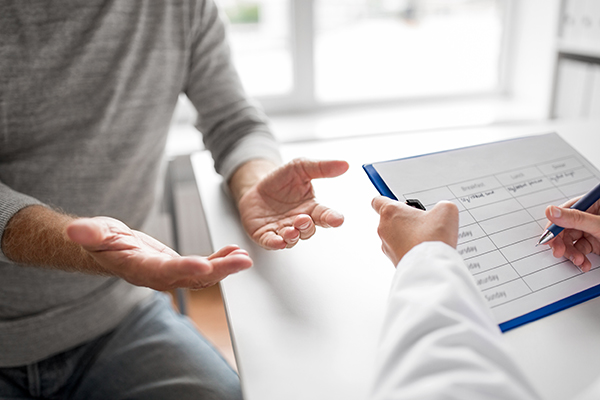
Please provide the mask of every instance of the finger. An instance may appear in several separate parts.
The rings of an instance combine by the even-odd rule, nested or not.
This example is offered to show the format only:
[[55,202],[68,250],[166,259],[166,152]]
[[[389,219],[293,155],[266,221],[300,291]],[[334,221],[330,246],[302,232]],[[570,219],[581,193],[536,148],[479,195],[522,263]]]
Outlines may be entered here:
[[565,257],[567,257],[575,266],[579,267],[584,263],[586,259],[585,255],[580,252],[573,246],[567,246],[565,253]]
[[553,206],[549,206],[546,210],[546,216],[551,222],[566,229],[576,229],[596,236],[600,236],[600,216],[577,210],[568,208],[564,208]]
[[373,209],[379,214],[381,214],[381,209],[386,205],[393,204],[394,202],[395,201],[387,197],[383,196],[377,196],[372,200],[371,204]]
[[240,249],[235,250],[227,255],[228,256],[239,255],[243,255],[249,257],[250,257],[248,252],[245,250],[240,248]]
[[187,257],[168,258],[164,256],[151,256],[134,253],[127,260],[128,265],[134,265],[136,268],[124,268],[125,271],[135,271],[124,278],[137,286],[146,286],[158,290],[169,290],[178,287],[188,287],[191,281],[207,275],[212,271],[212,266],[206,258],[193,256]]
[[585,255],[575,250],[574,249],[569,258],[571,262],[575,265],[579,267],[583,264],[586,259]]
[[270,250],[278,250],[286,248],[286,243],[282,237],[278,235],[273,231],[266,231],[260,235],[256,241],[264,248]]
[[592,244],[589,241],[586,237],[581,237],[580,239],[575,242],[574,246],[582,255],[586,255],[592,252],[593,250]]
[[556,258],[562,258],[564,255],[566,247],[565,246],[562,236],[558,236],[554,238],[553,238],[551,242],[548,243],[549,245],[552,249],[553,256]]
[[197,256],[183,257],[164,262],[161,268],[161,273],[158,278],[160,282],[168,282],[167,288],[186,287],[197,289],[212,286],[229,275],[251,267],[253,262],[247,255],[241,254],[232,254],[225,257],[219,257],[212,260],[202,257]]
[[290,226],[282,228],[280,231],[279,229],[278,235],[285,241],[286,245],[286,246],[293,245],[299,241],[300,237],[300,232],[296,229],[293,227]]
[[[570,208],[573,204],[579,200],[582,196],[573,199],[571,199],[557,206],[555,205],[550,205],[546,207],[545,212],[546,218],[548,218],[550,210],[550,207]],[[553,223],[549,221],[546,225],[545,228],[546,229]]]
[[586,238],[590,243],[592,247],[592,252],[596,254],[600,254],[600,241],[597,237],[589,235],[586,235]]
[[374,209],[381,217],[380,221],[389,221],[396,217],[414,217],[421,218],[425,214],[423,211],[407,205],[404,202],[393,200],[384,196],[377,196],[372,201],[372,206]]
[[569,238],[565,238],[564,236],[563,240],[565,245],[565,252],[564,257],[566,257],[577,266],[581,264],[583,261],[583,256],[574,246],[573,241]]
[[587,257],[587,254],[591,253],[593,250],[592,244],[588,240],[587,238],[583,237],[574,243],[573,247],[575,252],[572,254],[571,261],[577,266],[584,272],[591,270],[591,263]]
[[295,219],[293,225],[295,229],[299,231],[300,239],[304,240],[308,239],[314,235],[316,231],[316,226],[314,222],[310,216],[305,214],[299,214]]
[[449,201],[444,200],[439,202],[430,210],[430,214],[437,216],[435,217],[446,221],[447,224],[455,225],[458,230],[458,226],[459,212],[458,207],[453,203]]
[[218,250],[214,253],[207,257],[210,260],[219,257],[224,257],[229,254],[233,252],[238,250],[242,250],[243,251],[240,247],[234,244],[230,244],[232,245],[227,245],[222,248]]
[[322,205],[318,204],[312,211],[310,216],[311,216],[314,223],[318,226],[325,227],[325,228],[332,227],[338,227],[342,225],[344,221],[344,216],[338,212]]
[[161,278],[167,280],[178,280],[184,278],[193,278],[210,274],[213,270],[213,266],[211,262],[208,258],[197,256],[188,256],[175,258],[162,261],[159,268]]
[[455,248],[457,247],[458,242],[459,220],[459,214],[458,207],[453,203],[449,201],[439,201],[432,209],[426,213],[428,222],[429,220],[436,224],[440,224],[440,228],[438,230],[438,235],[437,239]]
[[582,264],[579,267],[583,273],[588,272],[591,270],[592,265],[590,261],[587,257],[584,256],[584,260]]
[[297,165],[303,170],[309,179],[329,178],[341,175],[349,169],[349,164],[345,161],[337,160],[315,161],[304,159],[294,159],[291,164]]
[[213,271],[219,275],[221,279],[233,273],[250,268],[253,264],[252,260],[249,256],[242,254],[234,254],[224,257],[215,259],[211,261],[213,267]]
[[210,261],[213,270],[208,274],[200,276],[186,282],[187,287],[194,289],[200,289],[214,285],[228,276],[248,268],[252,267],[252,261],[248,256],[240,254],[234,254],[224,257],[216,258]]

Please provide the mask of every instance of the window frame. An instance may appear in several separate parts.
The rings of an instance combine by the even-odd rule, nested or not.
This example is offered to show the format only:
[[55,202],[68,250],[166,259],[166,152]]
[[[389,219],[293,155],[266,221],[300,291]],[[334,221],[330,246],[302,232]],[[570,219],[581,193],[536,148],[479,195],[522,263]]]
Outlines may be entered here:
[[290,23],[290,43],[292,63],[292,91],[285,94],[269,96],[255,96],[256,100],[260,102],[265,111],[269,114],[281,114],[297,112],[310,112],[348,108],[383,105],[425,103],[484,97],[488,98],[502,96],[509,92],[509,69],[511,52],[511,18],[513,14],[513,4],[515,0],[504,0],[503,28],[501,48],[499,60],[499,75],[498,84],[495,89],[473,93],[459,93],[450,96],[446,95],[421,97],[400,97],[392,99],[339,102],[321,102],[317,100],[315,88],[315,74],[314,51],[315,35],[314,31],[315,21],[315,0],[290,0],[288,15]]

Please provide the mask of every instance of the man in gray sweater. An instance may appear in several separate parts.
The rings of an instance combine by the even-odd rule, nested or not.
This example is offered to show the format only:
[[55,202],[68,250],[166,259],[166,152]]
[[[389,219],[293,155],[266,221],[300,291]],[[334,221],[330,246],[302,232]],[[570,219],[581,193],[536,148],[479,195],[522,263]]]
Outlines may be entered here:
[[248,234],[266,249],[284,249],[312,236],[316,226],[340,226],[343,216],[315,202],[310,179],[337,176],[349,167],[344,161],[294,161],[281,167],[277,147],[263,116],[246,98],[230,59],[224,25],[212,0],[125,0],[47,1],[0,0],[0,398],[160,399],[240,399],[239,378],[190,323],[170,310],[168,298],[155,291],[179,287],[200,288],[212,285],[228,275],[252,266],[246,251],[230,245],[209,257],[183,257],[138,230],[150,209],[171,116],[180,92],[186,94],[198,110],[198,125],[207,148],[212,152],[216,170],[226,178]]

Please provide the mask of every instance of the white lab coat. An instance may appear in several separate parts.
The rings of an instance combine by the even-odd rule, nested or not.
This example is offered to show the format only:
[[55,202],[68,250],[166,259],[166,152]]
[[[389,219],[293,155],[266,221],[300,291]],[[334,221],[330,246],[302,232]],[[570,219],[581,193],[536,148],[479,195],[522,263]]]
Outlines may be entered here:
[[[427,242],[417,246],[403,257],[394,276],[377,356],[376,371],[371,400],[449,399],[466,400],[495,399],[520,400],[541,399],[539,394],[525,376],[509,352],[480,291],[476,286],[462,259],[454,249],[442,242]],[[600,382],[588,388],[587,394],[577,399],[600,399]]]

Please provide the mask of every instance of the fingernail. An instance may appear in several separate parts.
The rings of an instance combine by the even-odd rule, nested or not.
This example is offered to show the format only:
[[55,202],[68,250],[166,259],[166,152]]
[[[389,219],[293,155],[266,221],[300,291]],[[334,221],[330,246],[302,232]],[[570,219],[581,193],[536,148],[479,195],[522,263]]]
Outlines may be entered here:
[[579,264],[575,262],[575,259],[573,255],[572,257],[570,257],[571,262],[576,266],[578,267],[580,266]]
[[298,229],[302,230],[307,229],[310,225],[310,221],[308,221],[298,227],[300,228]]
[[553,206],[552,208],[551,206],[550,212],[551,216],[555,218],[560,218],[562,214],[560,207],[557,207]]

